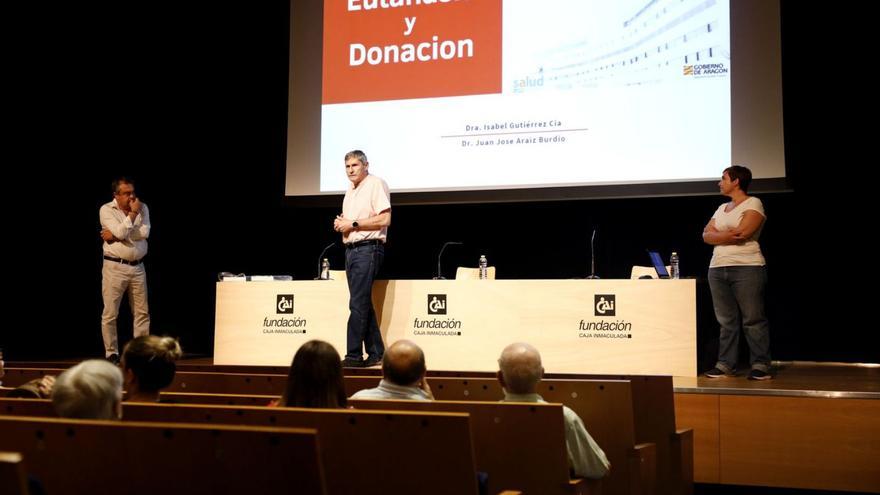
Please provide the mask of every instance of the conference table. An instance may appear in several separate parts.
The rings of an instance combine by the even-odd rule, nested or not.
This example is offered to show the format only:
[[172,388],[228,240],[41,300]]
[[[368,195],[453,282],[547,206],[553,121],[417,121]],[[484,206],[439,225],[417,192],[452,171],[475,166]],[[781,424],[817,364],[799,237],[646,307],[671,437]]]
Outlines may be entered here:
[[[613,374],[696,376],[696,288],[694,279],[609,280],[379,280],[374,283],[372,296],[385,345],[401,339],[413,340],[424,350],[429,370],[496,371],[499,354],[508,343],[529,342],[540,351],[546,373]],[[289,365],[299,345],[316,338],[331,343],[341,355],[345,355],[349,292],[346,280],[274,281],[217,281],[214,356],[215,365]]]

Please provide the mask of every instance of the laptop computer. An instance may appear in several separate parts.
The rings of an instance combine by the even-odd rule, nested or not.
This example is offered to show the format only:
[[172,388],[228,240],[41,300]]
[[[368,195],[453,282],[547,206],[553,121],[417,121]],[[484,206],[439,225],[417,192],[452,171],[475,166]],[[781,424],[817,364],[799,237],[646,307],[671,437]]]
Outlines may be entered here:
[[666,268],[665,264],[661,256],[658,251],[647,250],[650,257],[653,265],[657,274],[659,279],[669,279],[670,275]]

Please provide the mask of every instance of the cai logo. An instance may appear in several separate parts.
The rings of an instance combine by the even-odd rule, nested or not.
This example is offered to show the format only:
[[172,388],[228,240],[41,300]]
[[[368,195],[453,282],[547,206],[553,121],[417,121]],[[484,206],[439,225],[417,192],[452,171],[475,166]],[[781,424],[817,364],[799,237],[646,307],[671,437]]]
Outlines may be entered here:
[[594,316],[616,316],[615,308],[616,296],[613,294],[594,294]]
[[294,294],[279,294],[276,298],[276,314],[290,314],[294,313]]
[[447,314],[447,294],[427,294],[427,313],[431,315],[443,315]]

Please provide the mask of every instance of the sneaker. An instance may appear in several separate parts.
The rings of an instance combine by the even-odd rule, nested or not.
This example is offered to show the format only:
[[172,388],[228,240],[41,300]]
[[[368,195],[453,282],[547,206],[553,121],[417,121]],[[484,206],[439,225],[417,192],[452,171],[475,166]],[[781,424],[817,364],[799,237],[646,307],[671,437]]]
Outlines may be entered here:
[[724,377],[729,375],[722,370],[716,367],[715,367],[710,370],[704,373],[704,377],[705,376],[709,378],[719,378]]
[[343,368],[360,368],[364,367],[365,363],[363,360],[359,360],[348,358],[344,358],[341,363]]
[[116,353],[114,353],[109,356],[106,359],[110,362],[115,365],[118,365],[120,361],[120,356]]
[[382,364],[383,359],[382,355],[378,357],[374,358],[369,358],[364,362],[363,367],[370,367],[380,365]]
[[749,374],[748,379],[751,380],[768,380],[773,378],[769,373],[759,369],[752,369]]

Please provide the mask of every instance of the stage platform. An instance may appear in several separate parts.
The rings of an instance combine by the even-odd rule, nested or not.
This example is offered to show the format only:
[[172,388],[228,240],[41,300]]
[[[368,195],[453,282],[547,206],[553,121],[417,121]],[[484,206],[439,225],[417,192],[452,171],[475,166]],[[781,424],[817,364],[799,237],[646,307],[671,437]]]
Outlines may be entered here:
[[750,382],[744,373],[732,378],[676,377],[674,383],[677,427],[694,429],[694,481],[701,483],[782,487],[880,493],[880,365],[806,362],[779,362],[774,365],[774,380]]
[[755,381],[746,379],[747,370],[741,371],[737,377],[712,379],[701,375],[697,378],[689,377],[674,377],[673,381],[676,393],[728,394],[774,396],[880,399],[880,364],[822,363],[818,362],[792,361],[782,362],[778,361],[774,363],[773,380]]

